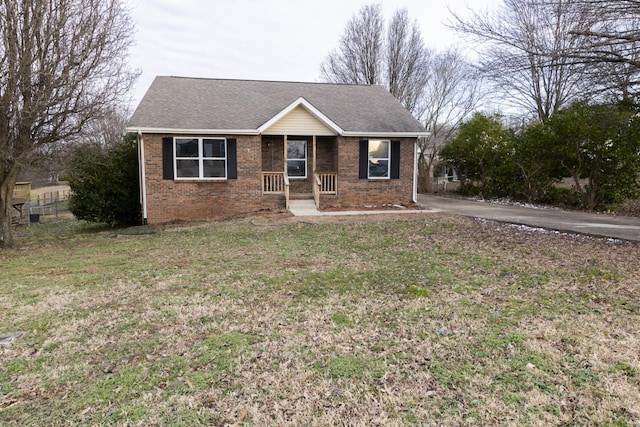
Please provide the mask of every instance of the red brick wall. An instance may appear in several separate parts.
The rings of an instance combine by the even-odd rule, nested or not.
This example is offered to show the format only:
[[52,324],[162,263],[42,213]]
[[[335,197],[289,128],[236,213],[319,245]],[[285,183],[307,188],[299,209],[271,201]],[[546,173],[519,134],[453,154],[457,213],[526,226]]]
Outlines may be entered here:
[[399,204],[408,205],[412,203],[413,191],[414,138],[398,138],[393,140],[400,140],[400,179],[385,179],[381,180],[359,179],[359,141],[363,138],[349,137],[338,139],[338,196],[321,196],[321,209],[326,210],[333,208],[348,209],[346,208],[356,209],[368,206],[379,206],[385,204]]
[[320,172],[336,172],[337,170],[338,157],[337,148],[337,138],[333,137],[317,137],[316,142],[316,153],[317,157],[316,164],[316,170]]
[[263,197],[261,183],[261,136],[243,136],[225,135],[237,139],[237,178],[221,181],[182,181],[166,180],[162,178],[162,138],[169,135],[157,135],[145,134],[144,137],[147,216],[148,223],[163,223],[178,220],[195,220],[217,218],[284,206],[284,202],[277,196]]
[[266,136],[262,138],[262,171],[281,172],[284,170],[284,137],[280,136]]
[[[262,196],[261,171],[275,170],[280,171],[283,164],[283,139],[273,138],[269,147],[260,136],[247,136],[225,135],[237,139],[237,179],[220,181],[182,181],[166,180],[162,178],[162,138],[169,135],[145,134],[144,138],[147,223],[163,223],[178,220],[197,220],[249,213],[261,210],[284,208],[284,197],[276,195]],[[400,179],[378,180],[359,179],[359,138],[337,138],[337,143],[317,140],[318,171],[338,171],[338,196],[321,196],[321,210],[355,208],[384,204],[410,204],[412,197],[414,138],[401,139]],[[291,191],[310,192],[301,187],[306,180],[297,182],[293,179]],[[310,143],[308,162],[311,176],[312,152]],[[338,147],[338,156],[333,155],[329,152],[331,147]]]

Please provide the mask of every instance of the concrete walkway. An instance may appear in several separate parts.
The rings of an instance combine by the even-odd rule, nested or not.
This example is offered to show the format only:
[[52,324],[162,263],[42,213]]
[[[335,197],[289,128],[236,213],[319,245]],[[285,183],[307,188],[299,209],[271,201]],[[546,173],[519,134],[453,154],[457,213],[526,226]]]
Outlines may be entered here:
[[375,210],[353,211],[339,211],[321,212],[316,209],[314,200],[290,200],[290,204],[289,211],[295,216],[345,216],[364,215],[387,214],[404,214],[427,213],[435,212],[432,210],[407,209],[403,210],[400,209],[396,210]]
[[541,228],[566,232],[640,242],[640,218],[576,212],[548,209],[541,209],[501,205],[493,203],[448,197],[429,195],[418,195],[418,203],[428,209],[449,213]]

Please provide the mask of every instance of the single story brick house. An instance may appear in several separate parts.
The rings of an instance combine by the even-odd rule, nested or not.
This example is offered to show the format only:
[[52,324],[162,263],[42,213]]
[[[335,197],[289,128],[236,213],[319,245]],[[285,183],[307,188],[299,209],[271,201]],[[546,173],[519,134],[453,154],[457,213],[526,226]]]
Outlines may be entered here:
[[179,220],[199,220],[271,209],[288,209],[290,198],[313,197],[319,210],[357,209],[368,205],[409,204],[416,201],[417,138],[427,134],[426,129],[382,86],[168,77],[157,77],[144,96],[129,122],[127,131],[138,134],[143,218],[145,223],[161,223]]

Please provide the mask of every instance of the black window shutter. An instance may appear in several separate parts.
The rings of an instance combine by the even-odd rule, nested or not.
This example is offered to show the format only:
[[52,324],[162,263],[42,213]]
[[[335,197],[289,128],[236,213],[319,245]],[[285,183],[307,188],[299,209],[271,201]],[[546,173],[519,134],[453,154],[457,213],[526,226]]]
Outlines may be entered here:
[[369,162],[368,155],[368,140],[360,140],[359,151],[359,179],[368,179],[368,166]]
[[173,137],[163,137],[162,140],[162,155],[163,157],[162,161],[163,171],[163,179],[174,180],[174,173],[173,168],[174,164],[173,153]]
[[390,179],[400,179],[400,141],[391,141],[391,162]]
[[237,140],[234,138],[227,138],[227,179],[237,179]]

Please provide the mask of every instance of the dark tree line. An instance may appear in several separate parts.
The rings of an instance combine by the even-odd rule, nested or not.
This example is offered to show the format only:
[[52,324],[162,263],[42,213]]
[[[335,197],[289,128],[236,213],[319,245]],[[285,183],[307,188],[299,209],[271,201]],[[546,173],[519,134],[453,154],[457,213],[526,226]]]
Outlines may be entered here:
[[[638,107],[628,102],[620,102],[616,104],[590,104],[586,102],[575,102],[567,107],[558,111],[544,123],[536,122],[517,130],[504,128],[499,117],[476,113],[473,118],[462,125],[457,136],[440,151],[441,158],[448,164],[456,168],[461,177],[462,191],[468,194],[478,194],[484,197],[506,197],[593,210],[615,209],[626,200],[638,198],[640,194],[640,119]],[[564,178],[571,184],[561,188],[556,185]]]
[[[589,210],[614,208],[625,200],[638,197],[640,138],[637,110],[640,61],[640,0],[504,0],[498,10],[472,13],[468,19],[453,15],[452,27],[482,44],[477,69],[491,84],[494,91],[534,119],[533,124],[516,131],[501,129],[499,119],[478,115],[463,125],[458,135],[441,153],[445,160],[461,168],[465,190],[479,193],[486,197],[519,197],[530,201],[571,204]],[[558,188],[557,183],[564,178],[572,188]],[[477,136],[485,128],[484,139]]]

